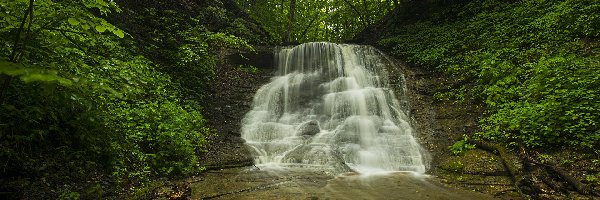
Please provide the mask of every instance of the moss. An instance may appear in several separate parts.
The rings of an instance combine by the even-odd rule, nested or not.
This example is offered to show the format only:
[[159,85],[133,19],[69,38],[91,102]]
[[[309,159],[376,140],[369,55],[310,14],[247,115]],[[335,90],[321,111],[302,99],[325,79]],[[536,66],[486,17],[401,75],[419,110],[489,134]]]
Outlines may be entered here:
[[446,170],[446,171],[455,172],[462,172],[464,169],[464,165],[460,159],[452,159],[448,161],[440,166],[440,168]]

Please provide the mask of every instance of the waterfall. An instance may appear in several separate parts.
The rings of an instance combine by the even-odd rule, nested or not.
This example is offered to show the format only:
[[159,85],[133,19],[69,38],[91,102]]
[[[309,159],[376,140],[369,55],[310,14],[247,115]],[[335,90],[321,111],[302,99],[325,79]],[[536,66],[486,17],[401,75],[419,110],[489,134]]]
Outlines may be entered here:
[[247,113],[242,122],[242,136],[255,151],[256,164],[273,164],[284,166],[330,169],[336,172],[355,171],[359,172],[382,171],[406,171],[425,172],[425,162],[419,145],[416,141],[407,113],[407,104],[398,100],[389,86],[386,68],[393,63],[373,47],[367,46],[314,42],[293,47],[280,49],[275,58],[278,66],[277,75],[267,84],[261,87],[254,96],[252,110]]

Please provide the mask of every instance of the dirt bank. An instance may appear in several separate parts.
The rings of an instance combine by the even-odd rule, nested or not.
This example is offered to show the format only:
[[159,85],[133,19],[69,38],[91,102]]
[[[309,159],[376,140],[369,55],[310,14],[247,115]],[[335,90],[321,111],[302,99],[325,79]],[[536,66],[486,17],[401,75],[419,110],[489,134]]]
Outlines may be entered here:
[[241,52],[230,50],[225,50],[221,52],[220,57],[221,62],[217,70],[215,81],[210,85],[206,95],[202,100],[204,116],[208,123],[207,126],[215,130],[219,133],[208,138],[207,152],[201,155],[202,164],[209,169],[216,169],[236,167],[249,166],[253,164],[253,159],[250,155],[248,147],[244,145],[244,141],[241,137],[240,129],[241,122],[245,114],[250,110],[254,94],[262,85],[266,84],[275,73],[273,48],[256,47],[256,52]]

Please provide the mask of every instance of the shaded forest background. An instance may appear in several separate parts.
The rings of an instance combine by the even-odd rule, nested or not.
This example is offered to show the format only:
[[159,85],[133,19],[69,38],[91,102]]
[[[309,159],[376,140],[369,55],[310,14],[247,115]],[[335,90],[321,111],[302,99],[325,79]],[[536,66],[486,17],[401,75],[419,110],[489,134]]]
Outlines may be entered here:
[[[106,197],[147,198],[163,177],[180,177],[201,173],[203,169],[198,158],[209,134],[217,134],[205,126],[201,103],[204,87],[212,81],[221,62],[217,55],[226,49],[250,52],[257,46],[292,44],[313,41],[354,42],[375,45],[415,66],[448,75],[445,89],[434,95],[439,101],[474,102],[486,109],[476,133],[465,133],[465,138],[451,147],[451,151],[458,153],[474,146],[466,142],[472,140],[496,143],[533,162],[566,168],[585,188],[581,191],[592,195],[600,186],[600,58],[600,1],[478,0],[371,1],[323,0],[316,1],[290,0],[279,1],[229,0],[146,2],[131,0],[104,1],[100,0],[59,1],[41,0],[0,0],[0,45],[0,196],[8,198],[27,198],[94,199]],[[240,70],[251,72],[257,68],[241,65]],[[571,156],[557,156],[557,152],[568,152]]]

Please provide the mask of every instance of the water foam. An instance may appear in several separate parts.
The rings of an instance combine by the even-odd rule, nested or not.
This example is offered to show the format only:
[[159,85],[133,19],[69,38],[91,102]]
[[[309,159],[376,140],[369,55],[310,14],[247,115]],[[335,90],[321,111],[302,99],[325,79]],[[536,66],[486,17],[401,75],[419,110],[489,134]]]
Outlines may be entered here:
[[242,122],[242,136],[255,151],[257,164],[326,169],[339,173],[353,171],[365,174],[394,171],[412,171],[422,173],[426,171],[421,148],[415,139],[413,130],[406,113],[407,106],[406,100],[400,101],[389,87],[388,75],[385,69],[389,65],[394,65],[381,53],[370,46],[346,45],[320,42],[303,44],[292,48],[282,48],[277,54],[278,74],[270,82],[259,89],[254,97],[252,110],[248,112]]

